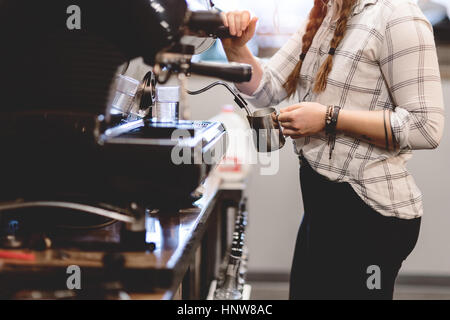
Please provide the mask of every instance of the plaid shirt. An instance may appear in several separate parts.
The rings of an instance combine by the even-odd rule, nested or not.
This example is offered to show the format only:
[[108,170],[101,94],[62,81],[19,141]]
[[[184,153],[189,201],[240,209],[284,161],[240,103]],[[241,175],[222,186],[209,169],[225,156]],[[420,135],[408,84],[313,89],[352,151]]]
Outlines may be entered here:
[[[344,134],[338,134],[333,155],[329,160],[328,140],[324,133],[295,140],[296,152],[304,156],[315,170],[332,181],[348,182],[359,196],[370,206],[382,215],[410,219],[423,215],[422,195],[411,175],[407,172],[406,165],[414,149],[432,149],[437,147],[443,134],[444,114],[442,89],[432,27],[413,0],[360,0],[356,6],[349,21],[346,35],[336,50],[332,71],[329,76],[326,90],[318,96],[311,91],[319,67],[327,56],[335,27],[332,17],[332,10],[328,10],[328,14],[318,31],[303,63],[298,91],[300,101],[314,101],[326,105],[336,105],[347,110],[390,110],[392,131],[397,142],[400,147],[398,151],[389,151]],[[254,106],[261,107],[278,104],[288,96],[282,86],[299,60],[304,25],[271,59],[264,67],[264,75],[260,85],[253,95],[247,97]]]

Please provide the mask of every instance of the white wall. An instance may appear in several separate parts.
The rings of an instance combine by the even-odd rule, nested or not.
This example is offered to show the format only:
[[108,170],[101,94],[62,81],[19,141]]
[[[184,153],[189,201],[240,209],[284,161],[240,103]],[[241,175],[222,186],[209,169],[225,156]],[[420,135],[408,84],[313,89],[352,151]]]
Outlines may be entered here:
[[[277,175],[269,176],[262,176],[257,165],[253,166],[253,173],[250,178],[247,193],[249,197],[250,222],[248,232],[248,243],[251,256],[249,266],[251,272],[266,272],[287,273],[290,269],[297,232],[301,221],[302,213],[301,198],[299,182],[299,169],[298,160],[293,150],[292,142],[288,140],[287,144],[280,152],[280,170]],[[193,119],[208,119],[220,111],[220,107],[225,104],[233,104],[233,97],[223,87],[217,87],[202,95],[189,98]],[[213,81],[207,78],[191,77],[187,86],[191,89],[197,89]],[[237,111],[244,115],[237,107]]]
[[[302,209],[298,173],[298,161],[290,142],[280,151],[280,173],[275,176],[261,176],[256,166],[249,182],[248,192],[249,196],[250,220],[248,239],[251,257],[249,266],[251,272],[267,272],[288,273],[290,270],[295,241],[302,216]],[[450,125],[447,124],[444,138],[440,147],[434,151],[416,151],[409,166],[410,170],[424,194],[425,212],[420,238],[417,247],[404,266],[402,273],[417,274],[450,275],[450,162]],[[220,87],[202,95],[190,98],[192,109],[193,117],[199,119],[206,119],[218,112],[223,104],[232,102],[230,95],[224,89]],[[193,77],[189,81],[189,86],[192,90],[208,83],[209,79]],[[444,80],[445,99],[450,107],[450,80]]]
[[[416,151],[413,158],[409,164],[410,171],[415,178],[418,185],[424,193],[424,207],[425,211],[423,219],[421,233],[418,244],[415,250],[403,266],[403,273],[450,275],[450,165],[450,126],[447,121],[445,129],[445,135],[439,148],[434,151]],[[444,98],[446,103],[447,111],[450,106],[450,79],[446,79],[443,84],[444,86]]]
[[[293,151],[292,145],[289,140],[287,144],[280,152],[280,172],[274,176],[260,176],[258,166],[254,166],[247,192],[249,196],[250,222],[248,233],[248,241],[251,256],[249,266],[251,272],[263,272],[288,273],[290,269],[295,242],[303,211],[299,183],[298,171],[299,167],[297,158]],[[409,165],[410,170],[424,194],[425,212],[419,241],[415,250],[404,265],[402,273],[417,274],[450,275],[450,135],[450,125],[447,124],[444,137],[441,145],[436,151],[417,151]],[[198,96],[189,97],[193,119],[209,119],[218,113],[224,104],[233,104],[233,99],[226,89],[221,87],[216,87],[210,91]],[[213,80],[207,78],[193,77],[188,80],[188,88],[192,90],[201,88]],[[445,79],[444,84],[444,90],[446,105],[450,108],[450,79]],[[140,70],[130,70],[128,74],[140,80],[145,73],[147,68]]]

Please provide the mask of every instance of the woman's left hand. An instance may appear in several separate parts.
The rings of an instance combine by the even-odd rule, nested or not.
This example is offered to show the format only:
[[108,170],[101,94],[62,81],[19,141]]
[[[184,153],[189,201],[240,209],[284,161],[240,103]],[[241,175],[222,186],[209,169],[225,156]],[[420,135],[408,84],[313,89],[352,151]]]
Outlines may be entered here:
[[278,119],[283,129],[283,133],[285,136],[289,136],[294,139],[312,135],[320,132],[324,130],[327,107],[318,103],[304,102],[281,109]]

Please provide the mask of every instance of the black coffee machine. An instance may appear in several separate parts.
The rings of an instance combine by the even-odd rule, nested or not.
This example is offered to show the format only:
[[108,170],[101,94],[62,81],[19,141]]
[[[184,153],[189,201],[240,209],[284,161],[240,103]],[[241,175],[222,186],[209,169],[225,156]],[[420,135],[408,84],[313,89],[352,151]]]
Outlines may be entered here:
[[[125,222],[131,230],[138,231],[137,244],[142,240],[144,228],[143,218],[147,209],[171,210],[189,206],[194,199],[189,196],[205,179],[210,171],[221,159],[225,151],[226,133],[222,124],[200,121],[184,121],[168,126],[160,126],[145,118],[131,121],[111,117],[108,111],[114,80],[120,68],[133,58],[142,57],[157,80],[164,83],[171,74],[200,74],[237,82],[250,81],[252,67],[245,65],[217,65],[197,64],[190,62],[196,48],[181,43],[181,38],[186,34],[208,37],[227,36],[227,30],[223,27],[219,13],[212,11],[190,12],[184,0],[2,0],[0,4],[0,38],[3,44],[0,54],[0,115],[2,123],[0,127],[0,223],[8,223],[10,214],[35,215],[54,213],[53,217],[63,211],[82,215],[86,213]],[[195,161],[175,165],[171,159],[174,148],[188,153]],[[68,28],[68,20],[74,12],[67,9],[74,6],[79,9],[80,26]],[[190,133],[186,139],[173,140],[170,135],[178,128]],[[14,241],[9,241],[3,246],[14,246]]]

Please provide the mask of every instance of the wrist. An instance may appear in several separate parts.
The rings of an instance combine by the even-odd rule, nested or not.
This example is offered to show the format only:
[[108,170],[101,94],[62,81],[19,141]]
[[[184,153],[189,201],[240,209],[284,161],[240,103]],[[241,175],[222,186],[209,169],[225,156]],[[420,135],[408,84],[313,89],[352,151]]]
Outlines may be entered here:
[[328,106],[327,109],[325,116],[325,131],[328,136],[333,136],[336,134],[337,128],[337,124],[341,108],[337,106]]
[[247,46],[245,45],[243,46],[236,46],[224,47],[225,52],[227,57],[230,62],[243,62],[247,61],[250,52]]

